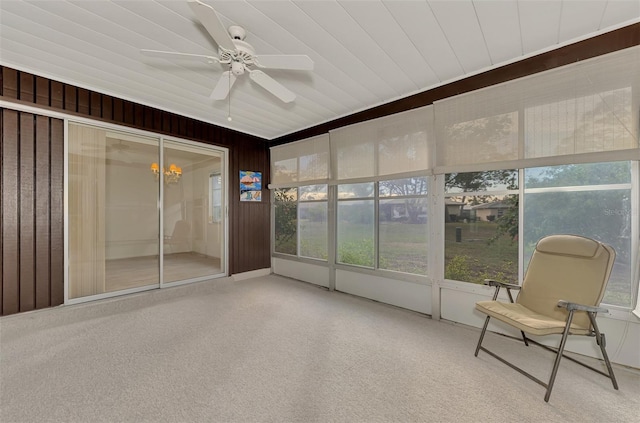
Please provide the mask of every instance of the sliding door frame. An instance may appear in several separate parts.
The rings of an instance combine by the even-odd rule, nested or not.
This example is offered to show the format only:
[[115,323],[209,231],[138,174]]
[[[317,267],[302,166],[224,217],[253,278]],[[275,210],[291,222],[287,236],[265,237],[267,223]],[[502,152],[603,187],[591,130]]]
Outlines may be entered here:
[[160,136],[160,167],[162,168],[165,164],[164,157],[165,141],[177,144],[181,144],[220,153],[221,157],[221,167],[220,172],[223,177],[223,194],[222,198],[223,218],[223,228],[224,244],[222,247],[222,252],[224,259],[221,263],[222,271],[217,274],[198,277],[164,283],[164,242],[161,241],[164,239],[164,184],[160,183],[159,208],[159,229],[160,243],[159,254],[160,276],[160,288],[177,286],[225,276],[229,273],[228,266],[229,260],[228,253],[229,249],[228,234],[228,212],[229,190],[229,174],[228,170],[229,156],[228,148],[226,148],[197,142],[174,137]]
[[[64,305],[70,305],[135,293],[187,284],[227,276],[229,272],[229,234],[228,213],[229,191],[229,148],[174,137],[166,136],[149,131],[137,129],[115,124],[106,123],[56,112],[43,113],[40,109],[26,106],[25,108],[38,113],[62,119],[64,123],[64,176],[63,181],[64,197]],[[164,284],[163,278],[164,232],[163,228],[164,208],[164,185],[161,178],[157,208],[159,217],[158,239],[159,247],[159,260],[158,264],[159,276],[158,283],[144,286],[103,293],[76,298],[69,298],[69,156],[69,124],[76,124],[90,126],[101,129],[121,132],[128,134],[154,138],[158,139],[159,157],[159,163],[163,163],[165,140],[218,152],[221,156],[224,194],[223,199],[224,221],[223,229],[224,243],[222,247],[224,259],[221,263],[223,269],[221,273]]]

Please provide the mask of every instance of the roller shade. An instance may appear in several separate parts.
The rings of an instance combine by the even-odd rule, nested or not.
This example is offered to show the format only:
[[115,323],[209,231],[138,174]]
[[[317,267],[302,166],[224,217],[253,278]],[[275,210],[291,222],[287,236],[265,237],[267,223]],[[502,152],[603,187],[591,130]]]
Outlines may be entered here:
[[433,106],[428,106],[364,122],[330,131],[332,173],[335,181],[343,183],[347,181],[423,171],[430,169],[429,154],[429,144],[433,137],[430,132],[433,127]]
[[271,183],[268,188],[290,187],[322,183],[327,183],[329,176],[329,171],[330,167],[329,162],[330,158],[329,149],[329,134],[322,135],[272,148],[270,149],[271,161]]
[[446,99],[435,103],[436,159],[437,173],[458,168],[468,171],[489,167],[496,168],[530,167],[532,159],[537,165],[544,164],[546,157],[556,163],[559,157],[567,156],[566,164],[574,160],[576,155],[608,152],[621,160],[629,159],[629,151],[638,150],[638,126],[640,103],[640,46],[617,52]]

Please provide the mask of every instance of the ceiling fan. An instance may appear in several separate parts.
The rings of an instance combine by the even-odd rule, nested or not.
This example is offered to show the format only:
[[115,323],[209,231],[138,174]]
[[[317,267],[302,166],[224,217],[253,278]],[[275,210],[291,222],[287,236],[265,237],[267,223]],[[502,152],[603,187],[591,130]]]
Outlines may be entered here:
[[307,55],[256,55],[253,47],[245,41],[246,31],[240,26],[231,26],[225,29],[216,12],[212,7],[198,0],[189,0],[188,5],[211,36],[218,45],[218,56],[184,53],[165,51],[142,49],[141,54],[148,56],[166,58],[170,57],[203,60],[207,63],[218,63],[228,67],[217,83],[210,96],[213,100],[222,100],[226,98],[237,77],[247,72],[251,80],[284,102],[289,103],[295,99],[295,94],[259,69],[313,70],[314,63]]

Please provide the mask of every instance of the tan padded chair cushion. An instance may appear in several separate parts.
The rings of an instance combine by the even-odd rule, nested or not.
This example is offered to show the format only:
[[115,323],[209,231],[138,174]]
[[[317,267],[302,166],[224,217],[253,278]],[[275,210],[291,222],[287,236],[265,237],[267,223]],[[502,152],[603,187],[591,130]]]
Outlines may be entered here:
[[[556,320],[566,320],[568,313],[565,309],[557,307],[558,300],[563,300],[585,305],[598,306],[603,296],[615,255],[611,248],[591,239],[570,235],[553,235],[540,240],[532,257],[524,279],[521,291],[516,301],[531,311]],[[573,322],[580,327],[589,327],[590,323],[586,312],[575,312]]]
[[556,235],[541,239],[536,246],[536,250],[544,253],[564,255],[570,255],[578,257],[592,258],[597,254],[600,244],[594,240],[586,238],[569,235]]
[[[503,303],[496,301],[482,301],[476,303],[476,309],[490,316],[508,324],[531,335],[538,335],[561,334],[565,326],[565,320],[558,320],[534,312],[516,303]],[[572,324],[570,333],[577,335],[585,335],[589,333],[589,329]]]
[[[527,333],[538,335],[562,333],[568,314],[566,309],[557,307],[558,301],[563,300],[589,306],[599,306],[603,296],[615,257],[615,251],[609,246],[587,238],[573,235],[552,235],[539,241],[533,254],[519,294],[515,304],[492,301],[481,301],[476,304],[476,309],[486,314],[511,325]],[[573,316],[571,334],[587,334],[591,325],[587,313],[583,311],[576,311]]]

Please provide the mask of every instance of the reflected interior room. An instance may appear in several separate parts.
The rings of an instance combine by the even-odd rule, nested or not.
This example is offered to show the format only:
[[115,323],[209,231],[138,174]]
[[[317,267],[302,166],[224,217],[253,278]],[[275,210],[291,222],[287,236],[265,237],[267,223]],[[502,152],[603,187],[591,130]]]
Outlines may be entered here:
[[[70,299],[160,284],[160,271],[165,283],[197,279],[224,273],[223,262],[222,161],[218,152],[165,140],[163,155],[166,165],[159,167],[159,139],[136,136],[80,125],[70,125],[69,188],[70,218],[70,271],[69,275]],[[162,210],[158,208],[161,189],[163,196]],[[163,234],[160,245],[160,218],[161,214]]]

